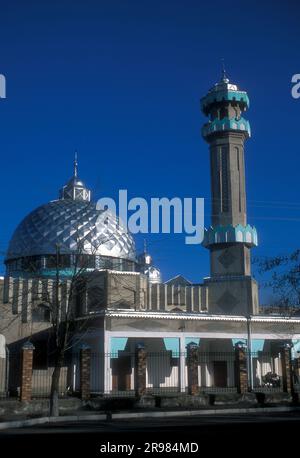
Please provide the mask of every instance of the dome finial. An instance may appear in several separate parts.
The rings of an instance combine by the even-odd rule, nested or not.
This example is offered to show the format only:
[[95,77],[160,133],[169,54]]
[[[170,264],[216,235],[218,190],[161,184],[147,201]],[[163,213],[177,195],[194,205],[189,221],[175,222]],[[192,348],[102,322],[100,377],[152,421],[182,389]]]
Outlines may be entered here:
[[74,177],[76,178],[78,175],[78,166],[77,155],[77,151],[75,151],[74,160]]
[[225,59],[223,58],[221,59],[222,65],[222,74],[221,81],[226,82],[230,81],[229,80],[226,73],[225,64]]
[[75,151],[74,158],[74,163],[73,176],[67,183],[60,191],[60,199],[70,199],[75,200],[86,201],[90,202],[91,198],[91,193],[89,189],[85,185],[78,177],[78,170],[77,151]]

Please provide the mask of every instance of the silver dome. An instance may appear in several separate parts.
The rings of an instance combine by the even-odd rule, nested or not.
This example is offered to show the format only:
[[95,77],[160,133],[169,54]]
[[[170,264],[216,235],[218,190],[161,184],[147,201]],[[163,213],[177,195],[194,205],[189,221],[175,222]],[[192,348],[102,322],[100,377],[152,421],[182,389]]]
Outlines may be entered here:
[[153,284],[162,283],[162,279],[160,270],[157,268],[153,266],[149,266],[144,272],[147,277],[148,275],[149,281],[149,283]]
[[6,260],[29,256],[55,254],[56,250],[56,244],[59,244],[61,253],[71,254],[77,252],[89,254],[115,257],[135,261],[136,257],[134,240],[131,236],[118,221],[116,216],[107,210],[98,210],[93,202],[68,199],[59,199],[48,203],[39,207],[29,214],[19,225],[13,235],[9,245]]

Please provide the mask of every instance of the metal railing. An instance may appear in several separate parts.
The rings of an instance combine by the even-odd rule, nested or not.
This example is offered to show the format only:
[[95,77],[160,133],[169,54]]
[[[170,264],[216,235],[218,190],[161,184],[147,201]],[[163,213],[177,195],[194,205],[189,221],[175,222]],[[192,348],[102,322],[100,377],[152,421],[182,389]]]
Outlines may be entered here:
[[[32,376],[32,398],[49,397],[50,395],[51,389],[52,375],[55,367],[49,367],[45,369],[33,369]],[[70,386],[67,381],[68,379],[68,375],[69,367],[63,366],[60,371],[59,386],[58,393],[59,397],[65,397],[70,391]]]
[[6,397],[7,393],[7,365],[6,358],[0,358],[0,398]]
[[199,388],[200,392],[213,393],[237,392],[237,388],[235,368],[235,352],[208,352],[198,351],[198,370]]
[[[137,354],[133,352],[119,351],[114,353],[91,352],[90,367],[90,391],[92,396],[121,397],[130,397],[135,396],[137,387]],[[146,352],[145,365],[145,392],[153,395],[188,393],[189,375],[189,358],[187,354],[170,351]],[[236,356],[236,352],[208,352],[198,351],[196,362],[198,373],[198,386],[200,392],[209,393],[235,393],[239,387],[238,380]],[[254,392],[279,392],[284,390],[282,363],[280,354],[260,352],[253,352],[251,356],[252,372],[252,384]],[[4,358],[0,358],[0,397],[11,396],[16,396],[20,394],[21,375],[21,353],[11,354],[9,356],[9,366]],[[59,388],[59,396],[77,395],[80,391],[80,379],[81,367],[80,352],[67,355],[60,375]],[[47,398],[50,394],[53,366],[38,367],[35,363],[32,373],[32,398]],[[294,390],[300,393],[300,379],[294,377]]]
[[282,372],[283,374],[281,359],[280,354],[263,352],[253,352],[251,355],[252,370],[253,384],[253,390],[257,392],[281,392],[283,389]]

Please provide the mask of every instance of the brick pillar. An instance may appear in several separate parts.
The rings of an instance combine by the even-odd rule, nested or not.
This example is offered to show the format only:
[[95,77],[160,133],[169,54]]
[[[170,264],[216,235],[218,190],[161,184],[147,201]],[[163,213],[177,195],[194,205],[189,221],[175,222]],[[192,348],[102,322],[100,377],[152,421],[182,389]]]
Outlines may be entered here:
[[246,393],[248,390],[248,386],[247,365],[247,360],[245,350],[244,348],[238,346],[237,345],[235,349],[236,381],[238,393]]
[[91,352],[90,348],[86,345],[82,345],[81,349],[80,350],[80,395],[81,399],[86,400],[90,399],[90,384],[91,362]]
[[296,360],[296,374],[299,381],[300,381],[300,358],[299,356]]
[[21,401],[30,401],[32,393],[32,377],[33,357],[34,345],[29,341],[24,344],[22,348],[21,361],[22,370],[21,375],[21,384],[20,397]]
[[138,346],[136,350],[136,355],[135,376],[135,391],[136,395],[138,398],[145,394],[146,392],[146,372],[147,354],[143,346]]
[[288,393],[291,394],[293,390],[292,372],[291,363],[291,351],[290,347],[286,346],[285,346],[280,350],[282,369],[282,377],[283,391]]
[[192,342],[187,345],[187,362],[188,384],[188,393],[191,395],[197,395],[199,392],[198,366],[198,351],[199,349],[198,345],[193,342]]

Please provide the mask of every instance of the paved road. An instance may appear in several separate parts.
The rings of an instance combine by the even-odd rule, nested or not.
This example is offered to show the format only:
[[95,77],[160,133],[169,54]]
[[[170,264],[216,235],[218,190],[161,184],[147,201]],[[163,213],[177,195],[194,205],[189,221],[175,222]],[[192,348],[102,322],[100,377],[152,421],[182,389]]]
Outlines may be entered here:
[[[129,444],[136,445],[130,456],[153,456],[162,454],[158,449],[154,449],[151,453],[145,452],[145,442],[154,443],[159,442],[184,443],[194,441],[198,446],[198,453],[190,453],[191,456],[199,455],[200,451],[208,448],[217,452],[230,452],[232,456],[240,456],[247,452],[267,452],[274,451],[279,453],[280,443],[284,445],[291,455],[295,446],[295,453],[299,454],[300,412],[281,413],[203,416],[175,418],[165,418],[105,421],[93,422],[62,423],[54,425],[45,425],[16,429],[7,430],[0,432],[0,451],[2,445],[13,452],[23,452],[30,457],[50,455],[54,458],[56,454],[60,455],[63,448],[74,456],[81,456],[85,458],[104,456],[104,453],[100,453],[101,447],[109,445]],[[121,456],[129,456],[129,449],[121,449]],[[115,452],[110,450],[105,456],[117,456]],[[172,452],[168,456],[189,454]],[[242,444],[243,450],[239,448],[238,443]]]

